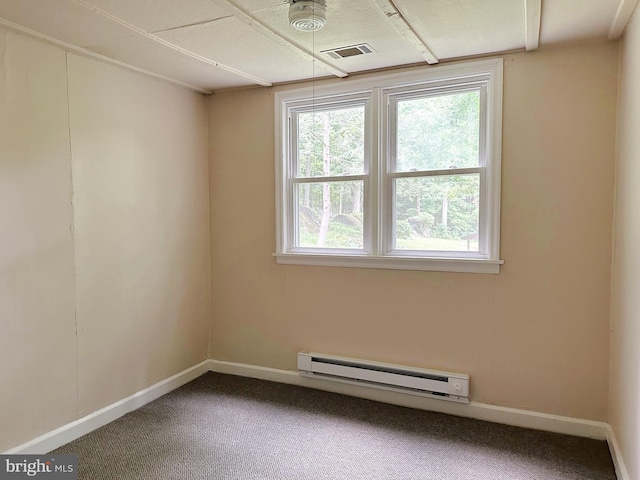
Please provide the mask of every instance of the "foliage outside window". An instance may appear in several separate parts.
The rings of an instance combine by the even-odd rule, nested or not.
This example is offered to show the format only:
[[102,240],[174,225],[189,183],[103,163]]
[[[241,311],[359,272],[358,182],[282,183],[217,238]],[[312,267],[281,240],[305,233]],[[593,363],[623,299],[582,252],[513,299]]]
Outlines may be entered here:
[[407,74],[392,74],[371,79],[351,81],[344,85],[287,91],[276,94],[277,262],[282,263],[493,273],[499,272],[499,220],[502,60],[492,60],[432,68]]

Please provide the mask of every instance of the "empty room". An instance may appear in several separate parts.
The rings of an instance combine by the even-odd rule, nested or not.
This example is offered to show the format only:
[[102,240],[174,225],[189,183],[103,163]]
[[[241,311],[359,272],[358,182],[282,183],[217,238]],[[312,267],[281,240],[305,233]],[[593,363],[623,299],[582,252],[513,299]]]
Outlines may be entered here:
[[640,251],[640,89],[640,5],[631,0],[0,0],[0,478],[118,479],[640,480]]

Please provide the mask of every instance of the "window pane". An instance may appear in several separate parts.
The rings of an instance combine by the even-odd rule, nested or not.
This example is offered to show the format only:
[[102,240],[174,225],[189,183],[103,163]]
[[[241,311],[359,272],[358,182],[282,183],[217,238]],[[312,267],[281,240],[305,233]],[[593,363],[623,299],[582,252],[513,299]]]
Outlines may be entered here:
[[395,238],[396,249],[407,250],[469,251],[478,252],[479,196],[479,174],[439,176],[408,178],[399,178],[395,180]]
[[338,176],[343,175],[356,175],[364,173],[364,129],[365,109],[363,105],[340,109],[299,113],[298,118],[298,177]]
[[480,98],[478,90],[434,97],[424,97],[397,101],[397,147],[396,172],[472,167],[479,166],[479,122]]
[[297,185],[298,216],[297,223],[299,247],[336,248],[363,248],[363,181],[346,181],[339,182],[305,183]]

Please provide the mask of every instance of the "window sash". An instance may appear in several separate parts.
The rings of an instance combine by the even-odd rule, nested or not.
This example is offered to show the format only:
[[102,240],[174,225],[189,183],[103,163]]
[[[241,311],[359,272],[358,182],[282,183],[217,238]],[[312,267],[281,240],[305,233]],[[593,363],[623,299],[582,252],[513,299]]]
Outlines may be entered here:
[[488,79],[467,84],[461,85],[417,88],[404,87],[399,93],[396,89],[386,89],[383,94],[383,100],[387,108],[387,117],[383,118],[381,127],[388,139],[387,164],[387,173],[396,172],[397,158],[398,103],[404,100],[408,100],[428,98],[434,98],[462,93],[479,92],[479,139],[478,166],[487,166],[487,150],[486,146],[487,138],[487,101]]
[[[289,144],[288,152],[286,190],[286,216],[289,220],[286,225],[287,237],[286,251],[293,253],[359,254],[371,254],[372,222],[372,210],[370,188],[369,189],[372,149],[371,142],[373,122],[371,112],[371,92],[364,94],[322,98],[297,102],[290,104],[287,113],[289,126],[288,130]],[[363,173],[358,175],[299,176],[299,131],[298,122],[300,113],[321,112],[346,109],[352,107],[364,107],[364,142]],[[299,186],[304,184],[346,182],[351,181],[363,181],[362,199],[363,207],[363,248],[301,247],[298,229],[300,216],[296,193]]]
[[292,178],[318,178],[323,176],[301,177],[299,174],[300,169],[299,146],[300,142],[299,123],[300,114],[305,114],[318,112],[320,113],[347,109],[353,107],[364,107],[363,157],[362,174],[367,174],[369,167],[369,159],[371,152],[371,148],[368,148],[367,125],[370,122],[368,110],[368,101],[361,101],[353,102],[340,102],[334,105],[330,104],[319,108],[304,108],[292,109],[290,113],[290,131],[291,141],[290,145],[291,159],[291,171],[290,173]]
[[[355,254],[353,253],[367,254],[371,252],[370,241],[370,236],[367,232],[367,221],[369,220],[370,214],[365,207],[368,194],[369,185],[368,176],[364,175],[356,176],[318,177],[295,179],[291,179],[292,205],[291,215],[292,221],[289,226],[291,243],[288,250],[292,252],[305,253],[316,253]],[[300,187],[306,185],[310,185],[322,183],[345,183],[355,181],[362,181],[363,227],[363,248],[315,247],[305,247],[300,245],[300,234],[299,229],[300,221],[300,217],[298,197]]]
[[[471,258],[489,258],[488,243],[488,234],[489,230],[487,210],[489,206],[487,200],[487,182],[486,167],[488,163],[487,152],[487,121],[488,117],[487,104],[488,78],[468,83],[456,83],[452,85],[440,85],[433,87],[405,87],[385,90],[382,95],[383,103],[386,107],[386,116],[382,117],[380,127],[387,142],[386,157],[382,179],[382,195],[380,206],[382,227],[381,232],[381,251],[383,255],[398,256],[408,256],[434,258],[442,257]],[[441,176],[453,176],[463,174],[479,174],[478,248],[478,252],[431,250],[409,250],[396,248],[396,209],[395,180],[399,178],[415,178]],[[397,160],[398,118],[398,103],[404,100],[428,98],[432,98],[469,92],[479,92],[479,124],[478,167],[436,169],[402,172],[396,171]]]
[[[474,259],[481,259],[488,258],[486,220],[486,208],[482,207],[487,201],[486,168],[482,167],[454,169],[431,171],[411,172],[398,172],[388,175],[388,182],[386,196],[389,200],[384,206],[383,212],[385,228],[383,232],[383,249],[384,255],[406,257],[445,258],[456,257]],[[479,190],[478,247],[478,251],[448,250],[422,250],[400,249],[396,248],[396,194],[395,189],[396,179],[417,178],[427,178],[449,176],[469,175],[476,173],[479,177]]]

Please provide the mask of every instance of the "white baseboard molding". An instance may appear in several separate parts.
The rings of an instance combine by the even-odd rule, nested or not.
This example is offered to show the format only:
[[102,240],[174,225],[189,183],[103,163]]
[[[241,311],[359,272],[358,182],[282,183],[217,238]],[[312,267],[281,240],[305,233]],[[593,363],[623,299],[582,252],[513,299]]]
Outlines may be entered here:
[[251,365],[215,360],[210,360],[210,371],[254,378],[295,385],[343,394],[401,406],[437,412],[515,426],[602,440],[609,438],[607,434],[609,427],[607,423],[498,406],[472,401],[468,404],[462,404],[383,390],[300,375],[297,371],[282,370]]
[[618,480],[632,480],[626,468],[622,454],[613,429],[609,424],[607,426],[606,436],[610,451],[611,455],[615,468],[616,475]]
[[210,361],[206,360],[198,364],[119,401],[105,407],[75,421],[40,436],[28,442],[8,450],[3,454],[45,454],[117,419],[130,412],[180,387],[210,370]]
[[471,401],[468,405],[366,387],[304,376],[297,372],[216,360],[207,360],[119,401],[7,451],[3,454],[45,454],[115,420],[128,413],[174,390],[209,371],[260,379],[338,393],[401,406],[444,413],[504,424],[602,440],[607,440],[610,449],[618,480],[631,480],[626,469],[614,432],[607,423],[497,406]]

